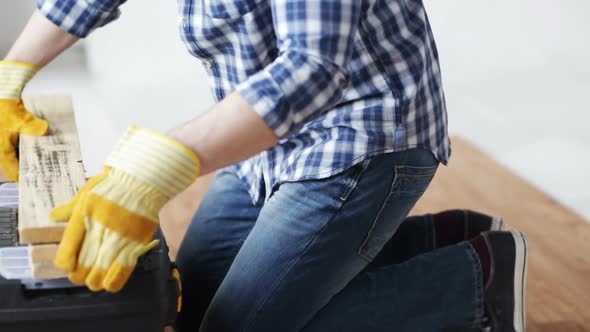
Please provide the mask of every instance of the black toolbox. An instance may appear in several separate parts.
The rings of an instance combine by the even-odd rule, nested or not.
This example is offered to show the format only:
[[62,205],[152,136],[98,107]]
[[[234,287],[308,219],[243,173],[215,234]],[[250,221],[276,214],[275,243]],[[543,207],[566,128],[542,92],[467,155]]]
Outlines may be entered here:
[[168,255],[168,248],[160,230],[155,237],[160,239],[160,245],[139,259],[137,267],[124,289],[117,293],[100,292],[94,293],[85,288],[72,285],[67,280],[47,281],[37,281],[32,284],[24,284],[19,280],[6,280],[0,276],[0,332],[7,332],[128,332],[133,331],[162,332],[165,326],[170,325],[176,317],[180,290],[178,281],[171,276],[172,264]]

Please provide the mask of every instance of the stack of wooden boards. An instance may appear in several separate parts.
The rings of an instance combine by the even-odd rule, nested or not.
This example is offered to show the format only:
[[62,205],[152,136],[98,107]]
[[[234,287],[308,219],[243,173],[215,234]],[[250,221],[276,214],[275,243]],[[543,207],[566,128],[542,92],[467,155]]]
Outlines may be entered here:
[[54,267],[52,262],[55,256],[58,244],[67,224],[63,222],[57,223],[49,219],[49,213],[53,207],[67,202],[73,198],[75,194],[86,182],[84,168],[82,162],[79,140],[71,100],[67,97],[34,97],[24,99],[25,106],[33,113],[49,122],[49,133],[42,137],[35,137],[24,135],[20,135],[20,158],[18,225],[19,243],[29,245],[29,258],[34,279],[52,279],[65,277],[65,273]]

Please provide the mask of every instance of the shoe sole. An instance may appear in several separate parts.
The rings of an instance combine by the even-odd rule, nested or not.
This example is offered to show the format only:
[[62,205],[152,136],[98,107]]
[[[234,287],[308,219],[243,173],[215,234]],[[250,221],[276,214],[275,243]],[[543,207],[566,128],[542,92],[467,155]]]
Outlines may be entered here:
[[515,256],[514,291],[515,296],[514,311],[514,330],[517,332],[524,332],[526,327],[526,293],[525,295],[527,280],[527,264],[528,246],[526,238],[523,234],[513,229],[511,232],[514,238],[515,244]]
[[501,217],[497,217],[497,216],[492,218],[491,226],[490,227],[490,231],[501,231],[503,228],[503,220]]

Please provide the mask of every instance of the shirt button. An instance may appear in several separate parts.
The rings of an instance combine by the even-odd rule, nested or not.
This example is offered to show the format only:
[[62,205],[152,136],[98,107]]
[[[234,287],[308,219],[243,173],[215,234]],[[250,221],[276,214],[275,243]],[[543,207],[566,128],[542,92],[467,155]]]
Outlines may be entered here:
[[208,69],[211,69],[212,67],[212,61],[208,60],[203,60],[202,62],[204,66]]

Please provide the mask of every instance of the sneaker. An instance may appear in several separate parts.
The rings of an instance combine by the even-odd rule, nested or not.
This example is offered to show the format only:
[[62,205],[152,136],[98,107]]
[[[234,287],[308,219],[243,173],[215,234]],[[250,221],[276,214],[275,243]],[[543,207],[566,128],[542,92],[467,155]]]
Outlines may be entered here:
[[486,311],[488,330],[500,332],[524,332],[526,321],[526,290],[527,268],[527,241],[524,235],[517,230],[498,232],[489,232],[483,234],[489,250],[490,258],[490,274],[485,289],[484,299]]

